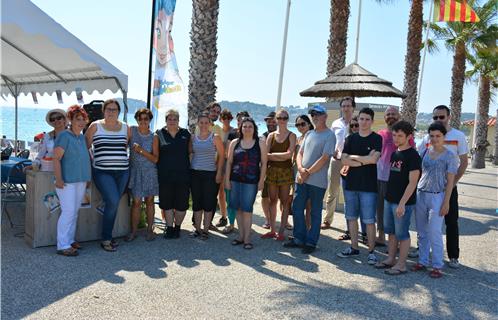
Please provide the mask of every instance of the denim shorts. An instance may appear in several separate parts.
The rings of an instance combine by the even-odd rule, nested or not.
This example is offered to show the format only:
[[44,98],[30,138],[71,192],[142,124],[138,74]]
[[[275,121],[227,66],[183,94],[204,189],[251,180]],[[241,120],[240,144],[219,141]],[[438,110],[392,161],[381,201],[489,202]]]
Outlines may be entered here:
[[414,209],[415,205],[405,205],[405,212],[403,216],[399,218],[396,215],[396,209],[399,204],[391,203],[384,199],[384,232],[387,234],[394,234],[399,242],[400,241],[410,239],[409,229],[411,218],[412,213]]
[[253,213],[253,207],[258,189],[258,184],[250,184],[238,182],[231,180],[231,189],[230,196],[229,207],[234,210],[240,210],[245,212]]
[[369,224],[374,224],[376,220],[376,210],[377,198],[378,196],[376,192],[371,192],[355,191],[345,190],[345,198],[346,206],[345,211],[347,220],[356,220],[359,216],[362,223]]

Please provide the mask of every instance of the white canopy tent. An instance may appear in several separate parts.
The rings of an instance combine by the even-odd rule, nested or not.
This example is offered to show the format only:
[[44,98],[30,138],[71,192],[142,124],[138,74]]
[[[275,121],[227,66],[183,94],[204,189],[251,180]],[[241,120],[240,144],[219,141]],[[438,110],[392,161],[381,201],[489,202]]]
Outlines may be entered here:
[[17,146],[17,98],[22,93],[26,95],[35,92],[42,95],[46,93],[51,95],[58,90],[70,94],[77,89],[91,94],[95,90],[101,93],[108,89],[113,92],[122,91],[125,106],[124,118],[127,113],[128,76],[119,70],[59,24],[29,0],[1,0],[1,69],[0,92],[2,96],[11,95],[15,98],[15,140]]

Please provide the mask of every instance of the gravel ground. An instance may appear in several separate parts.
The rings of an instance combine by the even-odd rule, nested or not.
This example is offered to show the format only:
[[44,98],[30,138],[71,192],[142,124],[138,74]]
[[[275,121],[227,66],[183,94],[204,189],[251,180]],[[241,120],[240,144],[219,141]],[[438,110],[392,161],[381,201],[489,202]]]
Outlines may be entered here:
[[214,232],[207,241],[188,238],[190,215],[186,219],[180,240],[166,240],[159,237],[149,244],[142,237],[129,244],[122,242],[117,253],[107,253],[99,248],[98,242],[87,242],[79,257],[69,258],[55,255],[55,247],[30,249],[21,238],[13,237],[18,229],[11,230],[7,223],[2,223],[1,240],[1,319],[27,318],[32,319],[204,319],[208,318],[229,319],[237,316],[246,319],[278,318],[287,319],[498,319],[497,234],[497,169],[488,165],[489,169],[468,171],[459,186],[460,199],[461,269],[444,268],[444,278],[433,280],[425,273],[410,273],[396,277],[388,276],[366,264],[366,250],[364,246],[358,259],[339,259],[335,254],[347,245],[336,240],[344,227],[344,216],[337,213],[334,223],[338,228],[322,232],[318,250],[311,255],[305,255],[298,251],[284,248],[276,241],[259,239],[263,218],[259,204],[255,206],[254,249],[250,251],[230,245],[229,238]]

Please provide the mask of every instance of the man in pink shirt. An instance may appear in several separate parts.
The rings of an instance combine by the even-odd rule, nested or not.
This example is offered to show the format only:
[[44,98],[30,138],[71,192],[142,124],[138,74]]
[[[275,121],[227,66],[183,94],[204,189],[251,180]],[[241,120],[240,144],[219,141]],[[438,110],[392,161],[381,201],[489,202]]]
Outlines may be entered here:
[[[394,124],[399,121],[400,117],[398,109],[394,106],[390,106],[385,111],[384,116],[384,120],[387,126],[386,128],[382,129],[377,132],[382,138],[382,149],[380,158],[377,163],[378,196],[377,207],[377,224],[378,236],[376,240],[376,245],[385,246],[385,239],[383,219],[384,205],[384,199],[389,178],[390,168],[390,161],[391,155],[395,152],[397,148],[393,141],[392,131],[391,129]],[[410,138],[409,144],[414,148],[415,144],[413,138]]]

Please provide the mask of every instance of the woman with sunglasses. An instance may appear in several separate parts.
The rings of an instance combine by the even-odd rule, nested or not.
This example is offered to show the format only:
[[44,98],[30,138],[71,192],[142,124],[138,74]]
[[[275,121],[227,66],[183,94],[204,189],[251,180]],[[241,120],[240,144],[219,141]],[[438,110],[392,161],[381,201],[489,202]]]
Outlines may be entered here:
[[42,159],[46,161],[52,161],[54,149],[54,144],[56,139],[58,135],[66,129],[67,125],[67,117],[65,111],[61,109],[53,109],[48,111],[46,115],[46,122],[55,129],[49,132],[44,134],[40,145],[38,151],[37,155],[33,162],[33,166],[29,166],[25,169],[30,169],[34,168],[38,169],[42,163]]
[[[288,130],[287,125],[289,118],[287,111],[281,109],[276,112],[277,127],[276,131],[270,133],[266,140],[268,155],[268,166],[266,180],[268,187],[270,203],[269,209],[270,213],[269,218],[270,231],[262,235],[261,238],[266,239],[270,239],[274,238],[278,241],[285,241],[285,229],[289,212],[288,205],[290,191],[290,187],[293,183],[292,156],[294,152],[296,141],[296,135]],[[279,199],[282,205],[281,223],[277,235],[276,228],[277,203]]]
[[143,108],[136,111],[134,117],[139,126],[131,126],[130,145],[130,177],[129,186],[133,199],[133,204],[131,210],[131,232],[124,240],[129,242],[135,240],[140,217],[140,215],[143,199],[146,205],[147,225],[147,230],[146,241],[152,241],[155,237],[153,230],[154,217],[155,213],[154,206],[154,198],[159,192],[156,163],[158,161],[159,147],[158,143],[153,143],[154,136],[150,129],[150,121],[154,118],[152,113],[148,108]]
[[[296,163],[297,155],[304,140],[306,133],[311,130],[314,130],[314,127],[310,119],[307,115],[304,114],[297,117],[295,121],[295,126],[301,135],[297,138],[296,143],[295,151],[294,151],[292,160],[293,166],[293,172],[295,178],[297,174],[297,165]],[[306,227],[308,231],[311,226],[311,217],[310,213],[311,207],[311,203],[312,202],[308,201],[305,211],[305,219]],[[295,186],[293,183],[292,188],[291,200],[293,198],[295,190]],[[288,206],[291,211],[291,202],[290,200]]]
[[239,245],[243,244],[244,249],[248,250],[253,248],[251,241],[251,232],[253,209],[254,202],[258,191],[263,189],[266,174],[267,162],[267,152],[265,142],[258,137],[258,131],[255,121],[251,118],[247,117],[242,119],[239,128],[240,138],[235,139],[230,143],[225,175],[225,188],[231,190],[230,195],[230,207],[238,212],[236,217],[239,230],[239,238],[232,241],[232,245]]
[[105,251],[112,252],[116,251],[118,244],[112,237],[113,230],[120,200],[128,184],[129,175],[128,145],[130,134],[130,130],[126,123],[119,122],[120,106],[117,100],[113,99],[109,99],[104,102],[102,110],[104,114],[104,119],[92,122],[85,134],[88,148],[93,148],[93,180],[105,203],[103,215],[102,230],[102,239],[101,246]]

